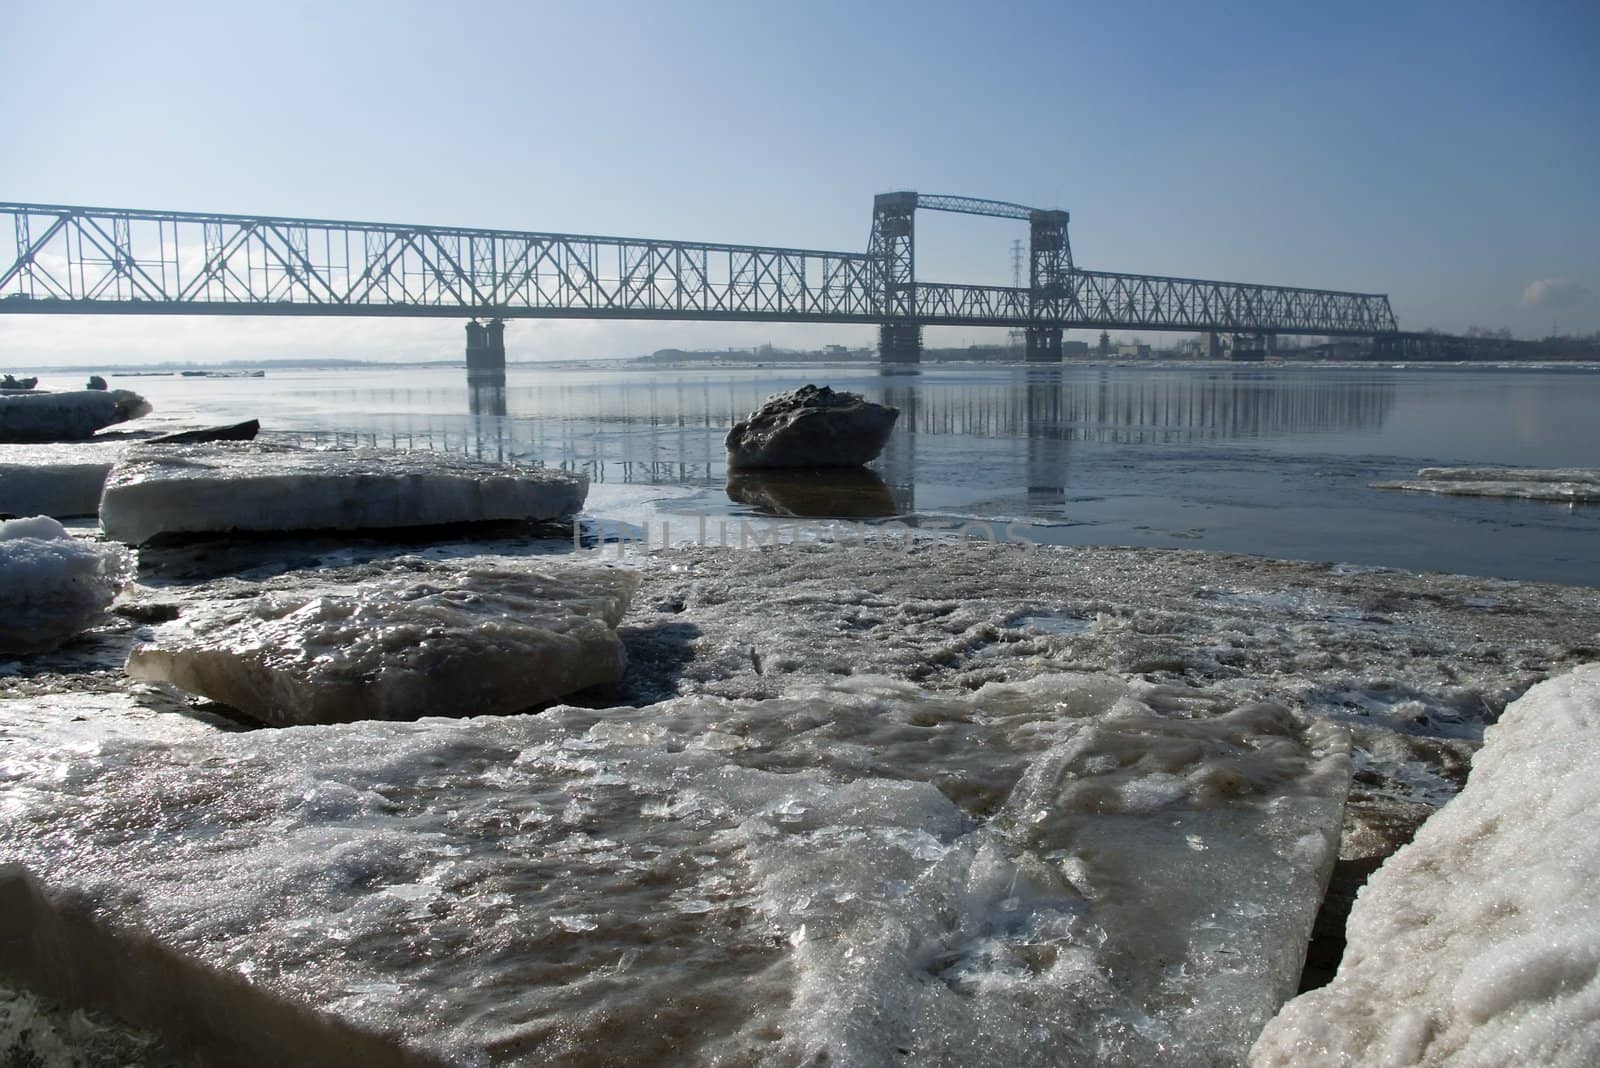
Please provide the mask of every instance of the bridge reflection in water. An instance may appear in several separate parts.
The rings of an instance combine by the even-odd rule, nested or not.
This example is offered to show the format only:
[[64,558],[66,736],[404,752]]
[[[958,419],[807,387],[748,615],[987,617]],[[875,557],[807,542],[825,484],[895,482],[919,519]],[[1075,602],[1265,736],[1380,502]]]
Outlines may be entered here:
[[[1249,369],[1108,369],[1036,367],[864,371],[852,368],[745,371],[544,372],[533,386],[479,380],[462,397],[459,385],[351,391],[336,402],[344,430],[303,435],[312,442],[438,449],[494,461],[523,460],[583,471],[596,483],[699,487],[717,499],[728,482],[722,440],[727,428],[771,394],[817,377],[901,409],[901,418],[875,469],[886,483],[896,513],[988,502],[1028,517],[1058,517],[1073,495],[1072,483],[1105,479],[1107,470],[1138,456],[1180,464],[1197,448],[1376,430],[1396,406],[1394,379],[1384,374],[1280,372]],[[1178,445],[1188,449],[1128,452],[1115,446]],[[740,493],[747,499],[771,499],[773,494],[747,484]],[[794,499],[794,487],[776,487],[777,499]]]

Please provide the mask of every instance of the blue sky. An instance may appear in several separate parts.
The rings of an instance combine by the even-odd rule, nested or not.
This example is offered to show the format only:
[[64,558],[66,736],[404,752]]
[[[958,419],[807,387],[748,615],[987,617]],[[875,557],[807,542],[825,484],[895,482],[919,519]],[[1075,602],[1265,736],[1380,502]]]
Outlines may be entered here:
[[[0,199],[435,223],[864,249],[873,193],[899,188],[990,197],[1070,210],[1076,260],[1097,268],[1388,292],[1404,327],[1508,326],[1521,336],[1600,327],[1600,3],[1173,4],[735,3],[211,3],[8,4],[0,63],[13,87],[0,166]],[[0,316],[0,362],[295,356],[447,358],[460,354],[457,322],[63,319]],[[507,337],[513,359],[623,355],[671,345],[866,343],[866,329],[516,322]],[[1015,223],[919,215],[919,277],[1006,282]],[[930,343],[952,344],[998,337],[978,330],[937,332]]]

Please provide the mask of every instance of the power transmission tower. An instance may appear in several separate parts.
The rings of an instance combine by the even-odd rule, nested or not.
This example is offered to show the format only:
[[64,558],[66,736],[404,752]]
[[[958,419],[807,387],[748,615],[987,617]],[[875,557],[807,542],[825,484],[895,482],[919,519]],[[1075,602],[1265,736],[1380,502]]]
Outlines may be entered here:
[[[1014,239],[1011,246],[1013,277],[1013,287],[1022,289],[1023,283],[1024,246],[1020,239]],[[1014,351],[1023,348],[1025,333],[1024,329],[1014,328],[1008,332],[1010,348]]]

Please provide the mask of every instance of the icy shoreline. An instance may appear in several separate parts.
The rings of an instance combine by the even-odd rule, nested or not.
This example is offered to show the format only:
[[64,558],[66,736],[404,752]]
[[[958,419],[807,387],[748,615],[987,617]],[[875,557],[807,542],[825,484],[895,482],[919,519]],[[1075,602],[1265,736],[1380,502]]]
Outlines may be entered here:
[[[1202,718],[1263,701],[1351,729],[1355,770],[1340,852],[1344,860],[1386,856],[1459,787],[1485,724],[1532,683],[1596,656],[1600,595],[1595,590],[1157,550],[997,548],[924,545],[904,548],[785,548],[743,552],[689,548],[654,554],[640,561],[642,585],[620,630],[631,660],[622,682],[579,697],[594,709],[702,696],[737,701],[780,701],[868,674],[960,699],[989,685],[1018,686],[1071,671],[1119,678],[1156,715]],[[102,693],[121,701],[123,728],[135,736],[196,720],[174,712],[171,694],[128,683],[119,667],[131,643],[148,636],[159,605],[181,611],[211,583],[263,581],[291,567],[360,566],[408,551],[444,560],[484,552],[514,555],[559,552],[558,546],[523,541],[463,543],[423,548],[329,540],[145,550],[140,571],[144,585],[118,622],[59,652],[0,667],[0,699]],[[215,736],[214,720],[199,724],[200,735]],[[134,713],[151,705],[170,711]]]

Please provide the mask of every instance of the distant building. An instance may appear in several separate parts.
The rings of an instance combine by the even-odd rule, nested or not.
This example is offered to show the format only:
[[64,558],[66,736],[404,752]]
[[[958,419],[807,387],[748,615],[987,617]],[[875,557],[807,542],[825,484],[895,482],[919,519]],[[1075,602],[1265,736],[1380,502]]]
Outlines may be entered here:
[[1063,341],[1062,348],[1064,358],[1087,358],[1090,350],[1089,343],[1082,341],[1069,341]]

